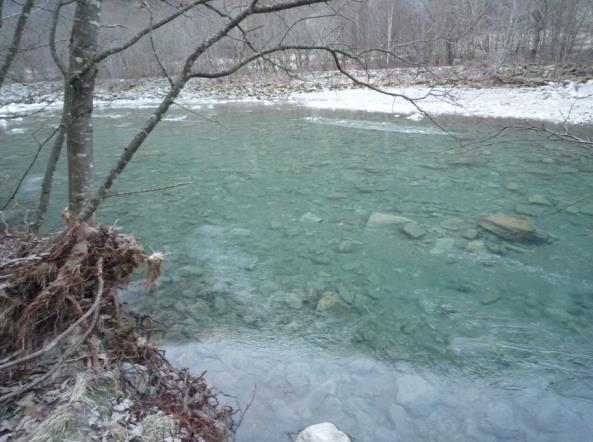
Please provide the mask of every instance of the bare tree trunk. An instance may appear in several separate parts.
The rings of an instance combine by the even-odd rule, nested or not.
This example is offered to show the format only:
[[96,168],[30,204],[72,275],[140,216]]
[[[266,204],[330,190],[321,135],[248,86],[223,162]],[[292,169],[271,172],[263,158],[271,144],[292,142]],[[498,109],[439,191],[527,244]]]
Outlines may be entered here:
[[[3,63],[0,69],[0,89],[3,85],[9,70],[16,56],[27,21],[34,4],[34,0],[27,0],[22,9],[19,15],[12,41],[7,51],[7,53]],[[0,22],[3,20],[0,14]]]
[[94,188],[93,133],[92,113],[93,109],[93,94],[97,69],[94,64],[90,69],[82,70],[92,62],[97,50],[97,40],[100,20],[101,0],[78,0],[75,13],[74,22],[71,35],[69,65],[69,77],[71,81],[71,104],[70,111],[71,117],[67,129],[68,170],[69,184],[69,211],[76,216],[90,199]]

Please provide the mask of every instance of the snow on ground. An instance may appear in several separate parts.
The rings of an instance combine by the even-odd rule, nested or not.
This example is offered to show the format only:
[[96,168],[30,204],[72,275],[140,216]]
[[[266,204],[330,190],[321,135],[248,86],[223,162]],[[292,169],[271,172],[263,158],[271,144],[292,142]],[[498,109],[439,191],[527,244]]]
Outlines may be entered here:
[[386,89],[389,93],[398,94],[414,99],[417,107],[406,99],[383,94],[367,89],[325,90],[327,91],[292,94],[291,99],[300,105],[320,109],[332,109],[355,110],[406,115],[412,120],[420,120],[423,112],[434,116],[447,115],[538,120],[559,123],[566,121],[572,124],[593,124],[593,79],[584,84],[569,83],[565,85],[555,84],[539,87],[494,87],[480,88],[458,87],[436,87],[416,86]]
[[[572,124],[593,124],[593,79],[585,83],[551,83],[546,86],[536,87],[474,87],[462,86],[454,87],[440,86],[432,88],[425,86],[411,86],[385,89],[391,93],[415,99],[416,106],[404,98],[385,95],[366,88],[348,89],[327,89],[315,92],[295,92],[288,96],[288,102],[308,107],[322,109],[336,109],[388,113],[407,117],[411,120],[417,121],[423,118],[422,111],[435,116],[446,115],[494,118],[525,119],[560,123],[567,121]],[[287,101],[287,94],[278,89],[272,97],[258,93],[237,91],[195,91],[184,95],[178,103],[191,108],[211,107],[216,104],[239,102],[254,102],[268,104]],[[157,108],[165,92],[157,83],[147,90],[128,91],[126,97],[100,98],[94,101],[96,109]],[[0,127],[4,127],[18,116],[49,111],[58,112],[62,105],[59,95],[52,96],[48,93],[49,101],[30,103],[13,102],[0,107]]]

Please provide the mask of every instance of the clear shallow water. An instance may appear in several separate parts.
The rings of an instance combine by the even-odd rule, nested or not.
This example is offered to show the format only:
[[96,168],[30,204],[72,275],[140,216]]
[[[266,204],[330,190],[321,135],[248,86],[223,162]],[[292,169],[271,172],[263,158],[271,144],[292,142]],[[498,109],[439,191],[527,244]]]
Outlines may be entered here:
[[[430,125],[368,114],[317,112],[283,106],[234,105],[199,108],[200,116],[176,109],[148,141],[118,183],[117,191],[156,187],[191,178],[193,185],[169,191],[109,199],[98,216],[108,222],[117,219],[126,230],[136,233],[145,246],[170,253],[159,292],[147,297],[133,286],[124,295],[136,307],[152,312],[170,328],[163,341],[172,360],[197,372],[208,370],[208,380],[245,406],[257,384],[254,402],[239,431],[239,441],[278,441],[310,424],[329,419],[361,441],[428,440],[508,440],[579,441],[589,439],[593,428],[593,302],[592,201],[581,202],[574,213],[549,213],[593,191],[593,160],[579,150],[535,139],[493,145],[459,155],[455,142]],[[534,245],[491,243],[491,249],[502,246],[502,253],[468,253],[462,232],[475,227],[480,214],[500,212],[532,214],[533,223],[553,236],[552,243]],[[100,176],[146,115],[146,110],[99,110],[97,121],[97,169]],[[0,193],[4,197],[31,155],[31,134],[43,121],[13,122],[1,129],[4,181]],[[396,213],[418,222],[427,233],[420,241],[408,238],[398,225],[375,227],[366,225],[373,212]],[[41,180],[41,168],[35,168],[24,184],[17,209],[5,215],[17,223],[34,202]],[[495,127],[487,124],[451,122],[452,132],[466,136],[483,135]],[[318,312],[316,303],[322,295],[339,300],[339,308]],[[54,214],[66,205],[55,197]],[[63,167],[56,182],[64,188]],[[530,204],[542,197],[549,205]],[[492,241],[481,232],[479,240]]]

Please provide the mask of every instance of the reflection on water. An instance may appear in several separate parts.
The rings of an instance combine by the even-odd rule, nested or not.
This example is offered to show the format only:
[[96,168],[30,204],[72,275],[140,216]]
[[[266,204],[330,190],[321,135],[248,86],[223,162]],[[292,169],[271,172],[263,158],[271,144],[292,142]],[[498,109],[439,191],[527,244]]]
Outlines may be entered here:
[[[593,349],[592,201],[573,202],[593,192],[593,161],[576,148],[534,139],[498,144],[459,154],[455,143],[430,125],[365,114],[312,112],[286,107],[231,105],[209,108],[200,116],[175,110],[148,141],[118,183],[117,191],[156,187],[191,178],[193,185],[164,192],[109,199],[99,216],[108,222],[116,219],[147,246],[170,253],[158,295],[146,296],[132,286],[124,295],[135,307],[154,312],[170,328],[163,340],[171,359],[198,372],[209,370],[208,379],[245,405],[257,383],[255,401],[240,429],[239,441],[278,441],[312,423],[329,419],[361,441],[428,440],[501,440],[586,441],[593,429]],[[143,111],[126,110],[125,119],[97,118],[97,166],[99,177],[143,120]],[[525,218],[549,235],[549,241],[540,244],[501,241],[477,225],[482,215],[499,212]],[[3,158],[11,158],[2,174],[10,176],[0,192],[3,198],[32,153],[29,136],[35,124],[18,122],[28,133],[10,133],[11,127],[1,128]],[[41,168],[33,169],[30,184],[22,189],[18,207],[6,216],[18,222],[33,203]],[[483,135],[491,128],[456,122],[451,129],[465,137]],[[55,197],[53,211],[57,214],[65,202]],[[63,166],[56,180],[64,192]],[[101,110],[98,116],[107,117],[116,111]]]

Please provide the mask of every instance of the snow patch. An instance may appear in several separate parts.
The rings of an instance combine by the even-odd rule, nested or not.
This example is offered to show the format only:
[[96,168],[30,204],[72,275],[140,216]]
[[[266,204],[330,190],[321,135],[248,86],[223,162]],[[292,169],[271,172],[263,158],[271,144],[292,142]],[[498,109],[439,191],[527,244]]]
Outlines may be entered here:
[[[551,84],[540,87],[518,87],[480,88],[458,87],[453,88],[418,86],[391,88],[386,89],[389,93],[412,98],[421,109],[431,115],[449,115],[473,117],[527,119],[560,123],[567,121],[572,124],[593,124],[593,82],[578,85],[574,83],[562,84]],[[409,114],[409,119],[416,121],[422,117],[413,104],[402,97],[378,93],[369,89],[348,89],[344,90],[298,93],[291,96],[292,100],[302,106],[319,109],[335,109],[387,113]]]

